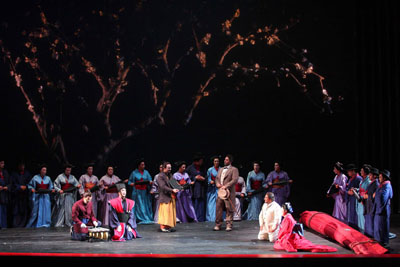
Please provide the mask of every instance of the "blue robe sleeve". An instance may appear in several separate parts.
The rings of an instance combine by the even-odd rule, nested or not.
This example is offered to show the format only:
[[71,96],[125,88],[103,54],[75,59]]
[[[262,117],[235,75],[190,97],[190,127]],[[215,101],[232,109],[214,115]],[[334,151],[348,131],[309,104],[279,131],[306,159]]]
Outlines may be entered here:
[[251,182],[252,178],[251,176],[251,172],[249,172],[247,178],[246,185],[246,189],[248,193],[250,192],[254,192],[253,191],[251,188]]
[[[109,214],[109,224],[112,229],[113,229],[117,228],[120,224],[117,214],[116,210],[112,207],[110,203],[108,203],[110,213]],[[106,224],[106,222],[102,222],[105,224]]]
[[49,181],[48,185],[49,183],[49,188],[47,189],[53,190],[54,188],[53,183],[50,178],[51,177],[47,177]]
[[392,190],[391,186],[386,186],[382,188],[379,193],[376,197],[375,201],[376,205],[376,213],[380,215],[382,215],[386,214],[388,207],[390,208],[390,200],[392,197]]
[[137,228],[136,217],[134,211],[134,209],[132,209],[130,215],[129,219],[127,223],[132,229],[136,229]]
[[28,184],[28,186],[29,190],[36,189],[36,181],[35,177],[37,176],[34,176],[30,181]]
[[207,175],[206,173],[207,177],[208,185],[210,185],[211,179],[211,168],[207,170]]
[[134,172],[133,170],[132,173],[131,172],[128,182],[129,186],[130,185],[133,183],[135,183],[135,179]]

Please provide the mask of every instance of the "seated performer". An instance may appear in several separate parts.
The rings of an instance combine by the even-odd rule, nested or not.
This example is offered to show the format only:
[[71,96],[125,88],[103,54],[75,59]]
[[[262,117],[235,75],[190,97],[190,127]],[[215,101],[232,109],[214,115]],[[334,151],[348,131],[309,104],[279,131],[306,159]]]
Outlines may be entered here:
[[71,228],[71,239],[76,240],[85,241],[88,237],[88,226],[101,226],[101,222],[97,220],[93,212],[92,193],[88,191],[83,193],[82,198],[73,204],[72,209],[72,215],[73,225]]
[[290,203],[287,202],[282,205],[284,218],[281,223],[279,231],[278,238],[274,245],[274,249],[279,250],[285,250],[288,252],[296,252],[299,250],[303,251],[318,252],[336,252],[338,249],[324,245],[316,245],[311,242],[304,237],[301,227],[297,227],[296,222],[292,216],[293,210]]
[[235,186],[235,196],[236,194],[235,203],[235,209],[233,219],[235,221],[240,221],[241,219],[242,210],[244,199],[246,195],[246,186],[245,181],[243,177],[239,176],[238,181]]
[[132,239],[142,237],[136,232],[137,225],[135,215],[133,209],[135,202],[132,200],[126,198],[126,189],[125,184],[121,183],[116,185],[118,192],[118,197],[110,200],[109,203],[110,209],[109,214],[110,218],[109,225],[114,231],[114,233],[112,237],[112,241],[124,241]]
[[276,201],[275,203],[275,198],[274,193],[268,192],[264,198],[265,203],[263,205],[259,217],[260,231],[258,235],[258,240],[269,240],[269,242],[275,242],[277,238],[279,229],[279,225],[281,220],[282,214],[282,209]]

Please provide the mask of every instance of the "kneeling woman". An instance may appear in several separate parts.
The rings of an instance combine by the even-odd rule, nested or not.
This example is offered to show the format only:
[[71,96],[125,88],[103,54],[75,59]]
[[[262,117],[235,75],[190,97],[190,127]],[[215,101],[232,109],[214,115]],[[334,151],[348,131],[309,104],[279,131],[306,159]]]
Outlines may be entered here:
[[288,252],[296,252],[299,250],[303,251],[318,252],[336,252],[337,250],[336,248],[324,245],[316,245],[311,242],[304,237],[302,231],[298,231],[296,226],[296,222],[291,214],[293,210],[290,203],[288,201],[282,205],[284,218],[281,223],[278,235],[278,239],[274,245],[274,249],[279,250],[285,250]]

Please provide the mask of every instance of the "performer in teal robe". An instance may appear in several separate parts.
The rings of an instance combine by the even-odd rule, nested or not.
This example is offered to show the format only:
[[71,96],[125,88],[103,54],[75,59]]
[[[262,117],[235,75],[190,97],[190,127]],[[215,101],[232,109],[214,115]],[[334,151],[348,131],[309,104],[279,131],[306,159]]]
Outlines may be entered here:
[[31,214],[30,219],[26,227],[29,228],[36,227],[34,228],[45,227],[50,227],[51,223],[51,205],[49,193],[40,193],[39,189],[50,190],[54,191],[52,182],[49,176],[46,176],[47,171],[47,167],[43,164],[40,169],[40,173],[34,176],[28,185],[29,190],[31,190],[32,194],[32,201],[33,205]]
[[[359,186],[359,194],[362,199],[363,199],[366,193],[368,186],[371,182],[370,178],[369,178],[371,166],[366,164],[365,163],[361,169],[360,174],[363,180],[361,182]],[[358,218],[358,227],[360,232],[364,234],[365,228],[365,218],[364,213],[365,215],[364,209],[365,201],[357,201],[356,206],[356,210]]]
[[260,192],[263,187],[266,193],[265,175],[260,169],[260,162],[253,162],[253,171],[250,171],[248,174],[246,186],[247,194],[249,198],[249,204],[247,210],[243,216],[243,219],[252,220],[259,220],[259,216],[264,200],[265,192]]
[[210,167],[207,171],[207,179],[208,183],[207,192],[207,198],[206,217],[206,221],[215,221],[216,207],[216,202],[218,191],[218,190],[215,185],[215,179],[218,173],[219,168],[220,160],[218,156],[213,156],[212,159],[213,163],[213,167]]
[[137,169],[132,172],[129,178],[128,184],[133,187],[132,194],[132,198],[135,202],[135,206],[133,208],[133,212],[135,213],[138,224],[153,224],[153,212],[152,207],[151,196],[150,192],[152,184],[152,178],[148,171],[145,168],[145,164],[144,160],[139,160],[137,165]]

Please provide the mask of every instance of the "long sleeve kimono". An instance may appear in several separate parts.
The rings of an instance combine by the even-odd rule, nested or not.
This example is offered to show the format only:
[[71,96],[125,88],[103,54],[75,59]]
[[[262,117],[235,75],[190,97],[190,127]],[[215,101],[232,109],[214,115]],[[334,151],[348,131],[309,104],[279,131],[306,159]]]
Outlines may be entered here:
[[63,173],[58,176],[54,182],[54,186],[56,193],[55,200],[55,204],[52,211],[52,226],[57,227],[72,226],[72,205],[76,202],[77,196],[77,189],[70,192],[58,193],[62,190],[65,190],[71,187],[77,187],[79,184],[78,180],[72,175],[67,176]]
[[[11,176],[12,184],[12,196],[13,218],[13,227],[25,227],[28,221],[30,213],[29,197],[29,193],[28,184],[32,178],[32,177],[28,171],[24,171],[23,173],[18,172],[14,172]],[[26,188],[22,190],[21,186],[26,186]]]
[[[265,193],[259,193],[252,195],[250,198],[250,202],[246,211],[243,217],[248,220],[258,220],[262,205],[263,206]],[[255,173],[255,171],[250,171],[248,174],[246,186],[247,194],[252,193],[253,193],[257,190],[261,189],[265,184],[265,174],[262,172]]]
[[[85,204],[82,198],[79,201],[75,202],[72,208],[73,231],[72,231],[71,235],[71,239],[76,240],[83,240],[87,239],[88,232],[88,228],[87,227],[83,228],[81,227],[82,223],[86,225],[87,226],[93,226],[93,222],[98,221],[95,216],[93,212],[93,203],[91,202]],[[100,222],[98,222],[98,226],[102,226]]]
[[347,192],[352,188],[359,188],[359,184],[361,183],[362,179],[358,174],[355,178],[350,178],[347,184],[346,191],[347,214],[347,224],[357,230],[358,230],[358,217],[356,207],[357,200],[355,196],[353,195],[349,195]]
[[[287,200],[289,198],[290,192],[290,184],[284,184],[286,185],[278,186],[272,186],[271,192],[273,192],[275,196],[275,201],[280,205],[284,204]],[[287,173],[284,171],[276,172],[275,170],[271,172],[270,172],[267,177],[266,179],[266,183],[271,183],[285,181],[289,181],[290,179]]]
[[152,178],[147,170],[144,170],[142,174],[137,168],[131,174],[129,178],[128,184],[135,183],[133,187],[131,199],[135,201],[134,212],[139,224],[150,224],[154,223],[153,218],[153,212],[152,207],[151,196],[149,192],[151,188],[151,184],[135,184],[138,182],[145,182],[143,181],[151,182]]
[[339,186],[339,191],[336,193],[332,195],[332,197],[335,201],[332,216],[341,221],[347,223],[347,212],[346,193],[346,189],[347,179],[346,175],[342,174],[335,176],[333,183]]
[[105,186],[109,187],[116,183],[120,181],[120,178],[114,175],[110,178],[107,174],[100,179],[100,189],[98,193],[99,194],[98,217],[104,226],[108,226],[109,224],[110,217],[109,216],[109,206],[108,201],[110,200],[118,197],[118,192],[116,187],[105,189]]
[[198,175],[200,175],[205,178],[206,178],[206,174],[203,168],[197,168],[193,163],[186,168],[186,172],[188,173],[191,180],[195,182],[193,186],[192,187],[192,199],[197,219],[200,223],[206,220],[206,212],[207,190],[207,186],[208,182],[207,180],[203,181],[200,181],[194,178]]
[[[0,173],[0,186],[2,187],[0,190],[0,228],[7,228],[7,211],[10,197],[11,185],[11,180],[7,170],[3,169]],[[7,189],[3,189],[3,187],[7,187]]]
[[[135,238],[139,238],[141,237],[136,230],[137,226],[136,221],[134,210],[133,210],[135,203],[134,201],[126,198],[123,200],[119,197],[116,198],[109,201],[110,217],[110,222],[109,226],[113,229],[112,241],[123,241],[130,240]],[[118,229],[120,226],[120,230]]]
[[281,223],[278,235],[278,239],[274,245],[274,249],[279,250],[285,250],[288,252],[297,252],[298,250],[302,251],[319,252],[336,252],[337,250],[336,248],[324,245],[316,245],[314,244],[303,236],[298,233],[293,231],[293,227],[295,226],[296,222],[290,213],[287,213]]
[[[179,220],[184,223],[189,222],[193,222],[193,221],[197,222],[197,219],[195,211],[193,205],[190,189],[186,189],[177,193],[176,206],[176,215]],[[189,176],[186,172],[182,174],[182,173],[177,172],[173,175],[173,179],[177,180],[179,184],[183,186],[184,185],[191,182]]]
[[[79,194],[82,195],[87,191],[90,191],[90,189],[99,184],[99,180],[97,176],[94,175],[90,176],[88,174],[84,174],[80,177],[79,182],[81,185],[81,187],[79,189]],[[98,195],[98,191],[94,191],[96,192],[92,192],[92,207],[94,215],[97,216],[98,206],[98,200],[99,196]]]
[[386,181],[379,185],[376,191],[375,200],[375,206],[374,229],[374,239],[383,244],[389,244],[390,215],[391,211],[391,200],[393,197],[393,192],[392,187],[390,181]]
[[159,191],[158,178],[160,174],[156,174],[158,175],[155,175],[152,186],[150,191],[153,195],[153,204],[154,218],[154,222],[157,223],[158,221],[158,217],[159,199]]
[[245,181],[243,177],[239,176],[238,181],[235,186],[235,196],[236,194],[235,203],[235,209],[234,213],[233,218],[234,221],[238,221],[241,220],[242,208],[244,200],[244,198],[241,198],[240,195],[242,194],[246,195],[246,185]]
[[[356,210],[358,218],[358,227],[360,232],[364,234],[365,226],[364,207],[364,203],[362,200],[361,202],[357,201],[356,204]],[[366,178],[362,180],[359,186],[359,193],[361,197],[365,197],[364,196],[366,192],[367,188],[371,181],[370,180],[368,175]]]
[[365,214],[365,235],[372,237],[374,236],[374,223],[375,209],[374,204],[375,206],[375,200],[373,196],[376,191],[378,188],[379,184],[378,179],[376,179],[370,183],[367,188],[366,192],[367,198],[365,201],[365,210],[364,208]]
[[[218,173],[219,168],[217,169],[213,166],[208,169],[207,174],[208,187],[207,190],[207,198],[206,217],[206,221],[215,221],[216,207],[216,202],[218,191],[215,184],[215,180],[215,179]],[[214,182],[212,185],[211,182],[212,181]]]
[[39,175],[35,175],[31,180],[28,185],[29,190],[35,189],[36,191],[35,193],[32,193],[32,204],[33,202],[32,208],[31,215],[26,227],[29,228],[33,227],[37,228],[42,227],[50,227],[51,223],[51,205],[50,198],[49,194],[39,193],[37,191],[40,188],[52,190],[53,188],[53,184],[49,176],[44,176],[43,178]]

